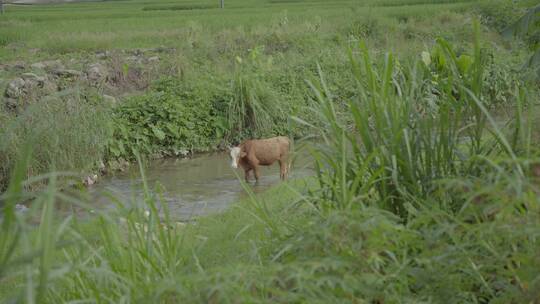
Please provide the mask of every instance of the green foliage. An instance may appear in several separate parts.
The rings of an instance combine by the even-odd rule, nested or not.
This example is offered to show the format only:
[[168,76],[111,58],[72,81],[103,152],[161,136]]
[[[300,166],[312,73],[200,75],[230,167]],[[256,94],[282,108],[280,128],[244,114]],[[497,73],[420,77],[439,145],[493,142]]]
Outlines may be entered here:
[[212,71],[211,76],[204,76],[179,78],[171,77],[160,80],[153,85],[151,92],[141,96],[130,97],[113,111],[114,137],[109,144],[110,158],[124,158],[133,159],[136,150],[143,155],[185,155],[189,152],[198,152],[216,149],[219,145],[235,143],[247,138],[260,138],[281,135],[299,136],[301,130],[289,123],[289,115],[299,114],[304,104],[304,97],[299,95],[297,88],[302,83],[273,83],[274,77],[289,76],[285,71],[271,71],[273,76],[266,78],[264,72],[272,68],[271,61],[254,49],[244,61],[238,57],[239,64],[233,78]]
[[[416,214],[409,223],[403,224],[393,215],[376,208],[367,208],[342,212],[333,212],[326,218],[305,229],[303,234],[294,237],[286,255],[281,259],[285,265],[303,264],[306,268],[294,277],[299,278],[306,273],[312,273],[304,282],[291,278],[293,286],[303,290],[300,294],[323,298],[330,297],[337,299],[350,296],[368,301],[395,302],[399,301],[448,303],[494,301],[500,303],[533,301],[538,296],[537,283],[538,275],[533,269],[539,265],[534,251],[538,249],[539,243],[530,239],[531,235],[538,235],[540,227],[532,214],[525,216],[519,221],[498,220],[482,223],[468,223],[443,211],[429,207]],[[515,228],[526,230],[528,235],[516,232]],[[343,278],[338,274],[347,274]],[[537,202],[529,201],[531,205]]]
[[122,157],[132,159],[138,152],[144,155],[184,155],[194,151],[206,151],[216,147],[226,130],[223,117],[215,111],[226,99],[227,93],[218,86],[214,86],[209,82],[199,83],[166,79],[157,84],[154,91],[144,95],[130,98],[124,101],[119,107],[115,108],[113,113],[114,135],[108,147],[111,157],[116,158]]

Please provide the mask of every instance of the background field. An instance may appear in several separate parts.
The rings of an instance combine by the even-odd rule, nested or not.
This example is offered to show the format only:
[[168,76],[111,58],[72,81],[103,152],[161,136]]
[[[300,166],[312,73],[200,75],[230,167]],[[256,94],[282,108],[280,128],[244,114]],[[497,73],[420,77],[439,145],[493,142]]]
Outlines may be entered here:
[[[360,1],[278,1],[228,0],[226,10],[215,8],[217,1],[160,1],[111,1],[92,3],[79,3],[27,6],[8,6],[7,11],[0,21],[0,45],[5,46],[16,43],[16,49],[3,48],[0,57],[5,59],[23,56],[30,49],[39,48],[32,55],[43,56],[78,51],[91,51],[107,49],[155,47],[161,45],[180,48],[184,51],[213,45],[219,36],[242,35],[249,41],[252,36],[257,44],[262,35],[273,32],[304,37],[317,36],[317,46],[335,38],[338,32],[346,38],[347,30],[352,24],[369,19],[379,20],[393,31],[399,30],[402,24],[412,23],[414,30],[428,30],[433,35],[445,35],[452,31],[433,17],[442,14],[471,11],[490,1]],[[459,26],[450,19],[445,24],[452,27]],[[398,47],[399,41],[391,43],[391,47]],[[527,1],[519,1],[520,5],[527,5]],[[419,28],[414,27],[415,22]]]

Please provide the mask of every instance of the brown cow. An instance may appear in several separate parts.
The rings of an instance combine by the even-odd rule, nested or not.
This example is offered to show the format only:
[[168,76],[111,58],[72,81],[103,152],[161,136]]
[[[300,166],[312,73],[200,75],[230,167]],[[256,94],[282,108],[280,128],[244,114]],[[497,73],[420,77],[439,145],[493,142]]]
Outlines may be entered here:
[[249,175],[250,171],[254,171],[256,181],[259,182],[260,173],[259,166],[270,166],[276,161],[278,161],[280,166],[280,177],[283,181],[287,176],[290,165],[288,162],[288,156],[290,144],[289,138],[282,136],[267,139],[251,140],[247,140],[243,142],[238,146],[230,149],[230,155],[232,159],[231,167],[234,168],[242,167],[245,172],[245,177],[246,181],[249,181]]

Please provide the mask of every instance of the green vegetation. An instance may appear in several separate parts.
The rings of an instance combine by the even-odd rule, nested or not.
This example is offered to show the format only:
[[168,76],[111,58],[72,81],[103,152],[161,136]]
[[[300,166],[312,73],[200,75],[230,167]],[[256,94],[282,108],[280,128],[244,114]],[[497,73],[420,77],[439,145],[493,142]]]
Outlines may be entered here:
[[[94,109],[113,124],[95,122],[75,127],[91,134],[102,134],[89,151],[87,142],[76,137],[65,137],[64,145],[76,152],[77,161],[62,162],[45,158],[35,162],[30,171],[34,174],[41,174],[53,169],[68,169],[86,174],[102,161],[106,164],[116,158],[133,159],[135,150],[150,156],[184,155],[188,152],[209,151],[248,137],[263,137],[281,134],[297,137],[308,135],[305,127],[289,120],[292,115],[311,123],[317,123],[308,105],[313,96],[304,80],[317,78],[317,64],[324,68],[326,81],[336,100],[346,100],[355,96],[353,74],[348,67],[347,48],[362,40],[377,52],[391,51],[399,58],[416,58],[440,37],[461,46],[469,45],[472,40],[471,20],[479,15],[483,21],[484,49],[491,53],[489,71],[490,102],[504,104],[519,77],[511,70],[526,60],[527,52],[521,48],[506,48],[498,46],[502,40],[497,31],[522,14],[528,2],[520,2],[524,7],[508,6],[509,1],[402,1],[264,2],[235,0],[227,2],[227,9],[206,9],[167,11],[145,11],[146,2],[118,1],[27,6],[10,6],[0,20],[0,35],[4,47],[0,48],[0,59],[10,67],[0,71],[0,90],[4,91],[12,79],[24,72],[36,73],[40,77],[45,71],[32,68],[21,71],[15,66],[22,61],[29,64],[55,58],[75,69],[83,69],[87,62],[97,62],[110,68],[110,74],[96,84],[91,84],[48,76],[60,92],[42,97],[37,93],[40,85],[22,89],[28,94],[16,99],[1,98],[0,124],[22,125],[28,114],[20,115],[29,104],[40,103],[47,99],[68,95],[93,105],[107,105]],[[2,154],[11,155],[0,164],[0,189],[5,189],[19,146],[11,144],[10,139],[15,137],[11,129],[1,128],[0,137]],[[146,67],[137,62],[137,48],[157,48],[159,62]],[[210,1],[198,3],[188,2],[172,3],[163,1],[152,4],[156,6],[186,6],[214,5]],[[102,94],[112,94],[122,102],[111,110]],[[107,60],[98,59],[94,52],[114,51]],[[37,154],[58,155],[45,145],[35,148],[45,150]],[[18,110],[15,114],[4,104],[15,104]],[[462,65],[467,65],[468,59],[462,56]],[[457,49],[458,57],[463,50]]]
[[21,114],[17,116],[8,115],[0,118],[1,129],[0,134],[0,190],[4,186],[3,182],[8,181],[15,164],[23,151],[26,142],[30,140],[36,148],[32,159],[28,165],[27,177],[30,177],[57,170],[62,171],[72,171],[76,169],[88,172],[92,170],[103,158],[107,141],[111,138],[111,127],[109,121],[109,111],[107,105],[94,99],[87,99],[76,92],[66,92],[66,94],[45,99],[29,107]]
[[[539,85],[519,69],[530,54],[519,40],[516,48],[505,45],[499,31],[513,23],[531,2],[522,1],[523,7],[509,6],[507,1],[292,1],[229,1],[226,10],[209,9],[206,2],[161,2],[153,4],[119,1],[11,8],[1,25],[27,24],[3,41],[7,46],[17,49],[16,42],[43,49],[45,56],[85,57],[90,50],[164,45],[178,49],[161,60],[164,76],[153,80],[147,92],[132,92],[113,105],[103,100],[100,87],[82,88],[71,94],[58,93],[56,99],[36,101],[17,110],[0,112],[0,147],[1,172],[6,191],[0,195],[2,210],[0,241],[0,299],[13,302],[187,303],[277,302],[282,303],[537,303],[540,298],[540,250],[538,133],[533,127],[538,119]],[[43,174],[50,171],[90,170],[99,160],[138,159],[137,155],[182,155],[190,151],[206,151],[248,137],[263,137],[277,134],[319,138],[307,144],[316,168],[316,175],[302,180],[292,180],[255,197],[245,184],[249,198],[218,215],[203,217],[185,225],[173,221],[157,185],[144,184],[144,205],[118,201],[118,208],[83,221],[75,216],[55,217],[55,206],[61,201],[88,210],[93,204],[80,198],[79,189],[56,190],[71,174]],[[36,34],[38,24],[53,35],[60,25],[70,27],[65,35],[44,37]],[[30,212],[16,213],[15,204],[26,199],[32,202]],[[3,49],[0,57],[30,59],[24,50],[16,56]],[[126,77],[135,67],[121,64],[117,72]],[[73,16],[66,14],[66,8],[80,8]],[[107,27],[108,35],[97,35]]]

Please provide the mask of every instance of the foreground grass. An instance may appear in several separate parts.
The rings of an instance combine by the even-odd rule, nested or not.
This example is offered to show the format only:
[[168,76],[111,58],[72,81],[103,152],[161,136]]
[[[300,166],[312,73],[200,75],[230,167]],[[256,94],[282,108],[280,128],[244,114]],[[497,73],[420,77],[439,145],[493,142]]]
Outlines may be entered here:
[[[50,252],[50,272],[47,276],[50,283],[47,295],[51,302],[89,298],[95,298],[96,292],[107,298],[118,292],[128,292],[119,298],[131,302],[168,299],[167,290],[191,276],[198,277],[203,274],[214,273],[218,274],[225,269],[234,269],[235,265],[239,267],[260,267],[272,260],[276,254],[276,244],[300,225],[305,225],[310,208],[298,203],[307,190],[313,188],[313,182],[308,179],[290,181],[269,190],[261,195],[240,201],[224,213],[200,218],[193,222],[183,225],[163,219],[163,224],[155,222],[154,213],[149,218],[139,211],[120,208],[119,214],[103,214],[89,221],[79,222],[75,217],[62,222],[53,221],[46,228],[43,224],[36,230],[29,228],[27,237],[35,242],[37,253],[42,249],[44,229],[67,243],[76,242],[82,246],[59,247]],[[6,300],[13,297],[22,301],[33,302],[33,295],[24,292],[25,280],[15,270],[2,279],[0,299]],[[57,277],[53,273],[67,266],[74,277]],[[33,207],[34,212],[47,209],[47,203],[40,206],[38,201]],[[89,277],[81,272],[98,266]],[[145,209],[153,210],[156,202],[152,200]],[[23,222],[32,218],[30,213],[19,218]],[[16,266],[3,265],[9,269],[16,270]],[[22,257],[29,253],[24,251],[17,254]],[[8,254],[3,246],[2,255]],[[124,281],[129,277],[132,282]]]
[[[37,231],[33,228],[21,230],[19,241],[29,247],[16,254],[15,258],[2,265],[2,279],[0,299],[4,301],[54,303],[72,301],[87,301],[99,303],[236,303],[240,302],[275,303],[383,302],[470,303],[493,300],[497,303],[534,303],[540,295],[538,282],[540,221],[530,191],[519,198],[529,198],[530,213],[516,217],[506,201],[492,202],[490,208],[501,208],[502,212],[490,220],[474,220],[476,212],[466,212],[456,215],[437,208],[418,209],[416,215],[405,222],[394,214],[372,206],[322,212],[313,207],[323,202],[305,193],[318,190],[310,180],[299,180],[277,186],[254,199],[241,201],[222,214],[202,218],[186,226],[167,228],[157,223],[153,213],[147,218],[140,209],[125,213],[103,215],[90,222],[81,223],[71,218],[57,224],[41,224]],[[42,212],[45,222],[49,211],[45,200]],[[6,258],[7,247],[2,246],[2,256]],[[149,210],[153,210],[153,201],[147,201]],[[118,221],[118,216],[126,216],[126,221]],[[20,224],[26,220],[18,215]]]

